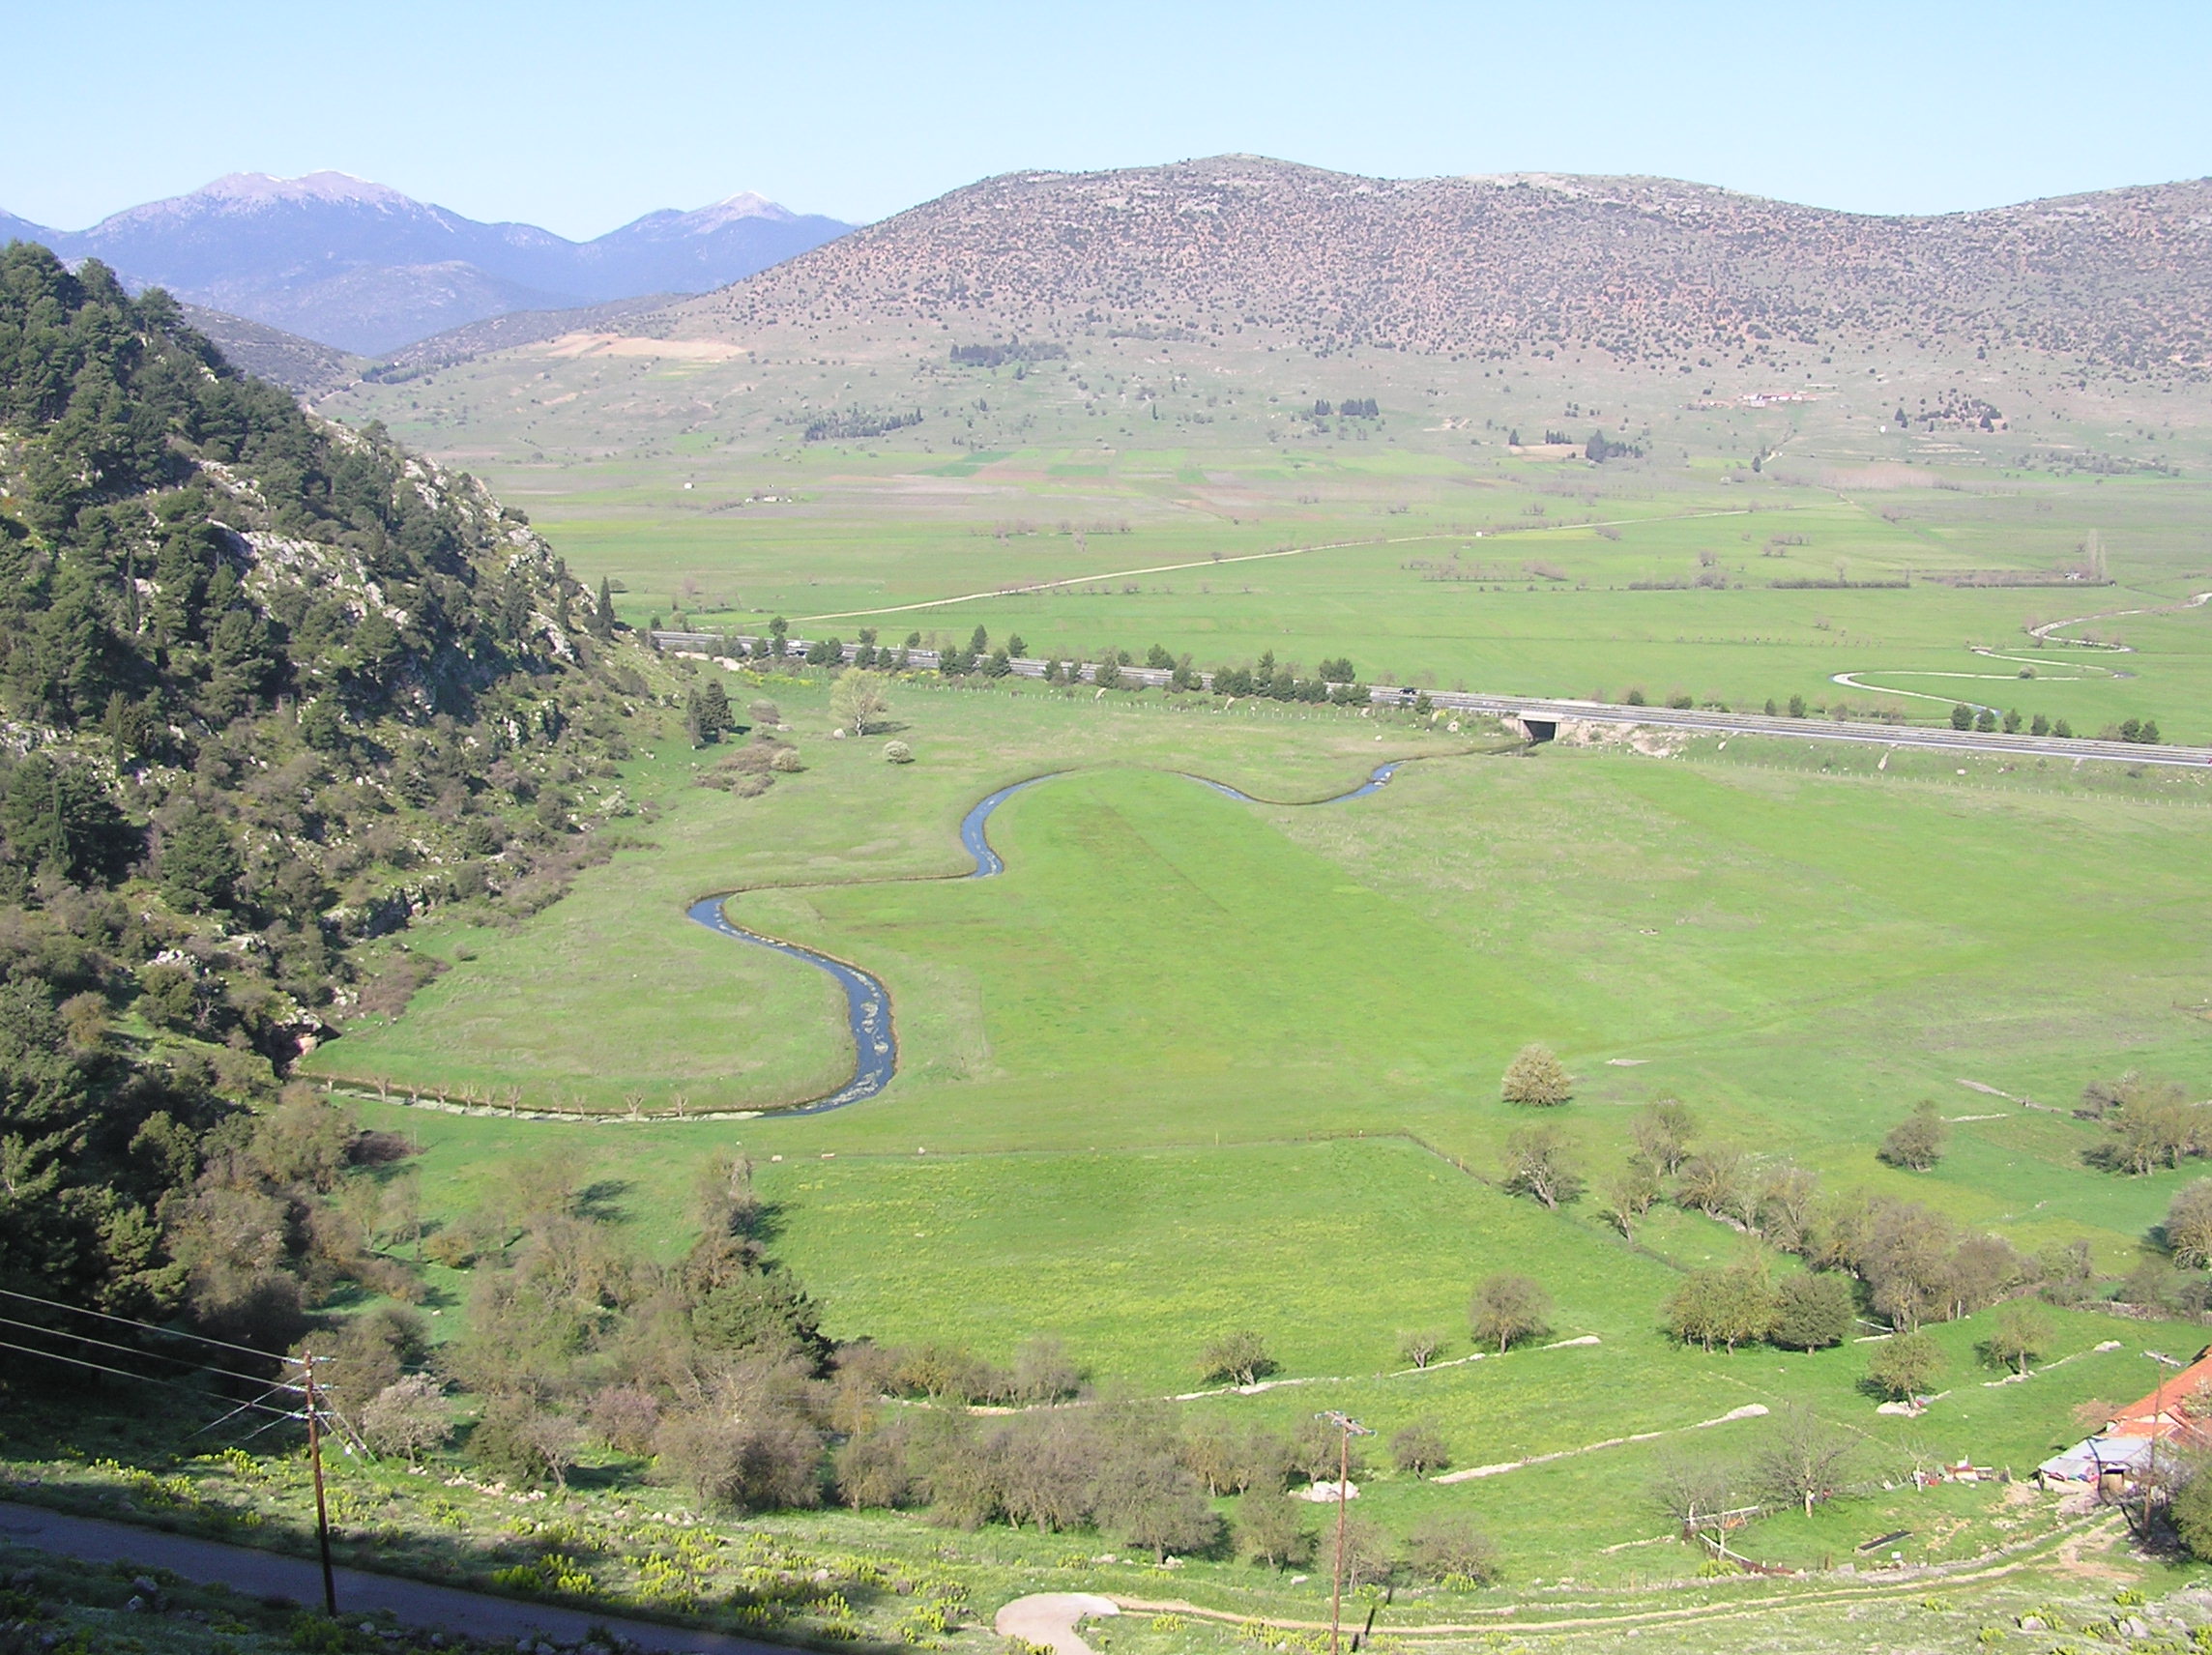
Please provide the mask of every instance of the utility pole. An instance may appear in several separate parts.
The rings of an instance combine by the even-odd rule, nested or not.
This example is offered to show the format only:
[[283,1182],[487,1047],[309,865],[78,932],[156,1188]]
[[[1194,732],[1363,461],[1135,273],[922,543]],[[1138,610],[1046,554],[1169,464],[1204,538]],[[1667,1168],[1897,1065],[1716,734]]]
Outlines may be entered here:
[[313,1368],[316,1359],[312,1354],[305,1353],[298,1359],[303,1367],[307,1435],[315,1498],[318,1543],[327,1615],[335,1619],[337,1614],[322,1463],[318,1406]]
[[2160,1367],[2153,1370],[2158,1379],[2154,1387],[2152,1430],[2143,1483],[2142,1521],[2141,1535],[2144,1540],[2149,1540],[2154,1521],[2154,1504],[2157,1495],[2157,1453],[2164,1413],[2163,1396],[2166,1379],[2163,1368],[2181,1368],[2184,1364],[2174,1358],[2158,1351],[2146,1350],[2143,1353]]
[[1349,1474],[1349,1444],[1352,1435],[1372,1436],[1376,1433],[1341,1411],[1325,1410],[1315,1416],[1337,1425],[1340,1430],[1340,1473],[1337,1485],[1337,1514],[1335,1529],[1331,1624],[1331,1655],[1341,1655],[1341,1603],[1344,1568],[1344,1551]]

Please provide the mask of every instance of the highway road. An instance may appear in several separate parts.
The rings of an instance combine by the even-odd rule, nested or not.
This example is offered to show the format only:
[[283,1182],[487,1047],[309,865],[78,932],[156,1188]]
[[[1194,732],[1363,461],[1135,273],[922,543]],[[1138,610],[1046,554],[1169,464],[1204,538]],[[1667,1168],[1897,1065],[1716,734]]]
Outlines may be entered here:
[[[1566,699],[1459,691],[1429,691],[1431,706],[1518,721],[1537,740],[1549,739],[1560,723],[1577,722],[1667,729],[1701,735],[1779,737],[1796,740],[2079,762],[2095,761],[2181,768],[2212,768],[2212,748],[1959,731],[1950,728],[1631,706]],[[725,646],[753,647],[753,635],[660,631],[652,634],[659,648],[709,653]],[[1393,707],[1412,704],[1420,692],[1408,686],[1371,685],[1371,703]],[[1120,669],[1124,682],[1156,687],[1169,682],[1168,671],[1129,666]],[[934,670],[940,661],[935,652],[917,649],[905,652],[908,669]],[[1010,662],[1013,676],[1041,680],[1046,662],[1024,658]],[[802,655],[810,640],[786,638],[786,653]],[[1082,681],[1091,681],[1095,667],[1087,662],[1074,669]],[[844,659],[854,660],[860,646],[845,644]],[[1209,687],[1211,674],[1200,675]]]

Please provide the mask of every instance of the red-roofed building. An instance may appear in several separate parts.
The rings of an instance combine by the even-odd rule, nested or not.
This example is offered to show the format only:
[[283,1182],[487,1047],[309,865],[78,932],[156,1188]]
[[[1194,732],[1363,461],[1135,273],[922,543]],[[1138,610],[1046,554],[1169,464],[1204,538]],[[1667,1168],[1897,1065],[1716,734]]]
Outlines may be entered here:
[[2212,1444],[2212,1347],[2205,1348],[2193,1363],[2169,1375],[2150,1393],[2115,1411],[2104,1430],[2039,1467],[2043,1476],[2091,1483],[2110,1473],[2131,1478],[2151,1463],[2157,1445],[2197,1448]]

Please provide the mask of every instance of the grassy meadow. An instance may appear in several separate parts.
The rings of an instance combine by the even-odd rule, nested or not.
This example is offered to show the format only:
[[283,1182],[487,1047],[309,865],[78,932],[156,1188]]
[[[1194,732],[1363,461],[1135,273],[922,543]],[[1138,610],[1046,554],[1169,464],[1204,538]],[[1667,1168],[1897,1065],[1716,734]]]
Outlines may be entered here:
[[[1860,1386],[1869,1348],[1705,1354],[1665,1337],[1662,1307],[1684,1269],[1762,1258],[1760,1243],[1703,1217],[1657,1208],[1628,1244],[1586,1200],[1552,1213],[1499,1189],[1503,1137],[1528,1116],[1497,1101],[1497,1074],[1525,1040],[1554,1043],[1579,1080],[1559,1121],[1593,1181],[1623,1161],[1633,1109],[1661,1094],[1687,1101],[1707,1143],[1806,1166],[1827,1184],[1914,1198],[2030,1251],[2084,1239],[2107,1273],[2125,1272],[2189,1169],[2128,1179],[2083,1164],[2098,1127],[2013,1100],[2068,1103],[2085,1081],[2135,1067],[2196,1081],[2211,998],[2200,851],[2210,799],[2195,775],[1838,751],[1743,740],[1519,751],[1412,718],[1039,691],[900,687],[892,712],[918,762],[885,766],[875,743],[833,740],[820,679],[795,674],[757,686],[776,697],[808,767],[754,799],[689,785],[697,755],[677,747],[640,759],[622,784],[648,809],[639,846],[582,875],[568,898],[509,931],[421,926],[410,941],[451,965],[393,1023],[359,1029],[316,1055],[325,1072],[427,1089],[482,1074],[535,1106],[593,1108],[601,1123],[510,1120],[366,1102],[366,1118],[415,1138],[428,1208],[447,1217],[497,1205],[519,1158],[555,1156],[590,1183],[592,1206],[665,1260],[688,1245],[690,1190],[712,1152],[742,1147],[771,1210],[771,1246],[817,1292],[836,1337],[959,1344],[1001,1363],[1033,1334],[1057,1335],[1106,1394],[1167,1398],[1199,1391],[1198,1350],[1218,1332],[1259,1330],[1292,1383],[1179,1403],[1195,1416],[1293,1428],[1318,1407],[1349,1408],[1384,1432],[1431,1422],[1461,1467],[1562,1456],[1450,1486],[1380,1470],[1361,1509],[1397,1531],[1439,1510],[1474,1512],[1499,1539],[1513,1582],[1558,1576],[1629,1595],[1684,1568],[1643,1491],[1684,1443],[1748,1455],[1771,1425],[1732,1410],[1808,1407],[1864,1436],[1868,1466],[1960,1459],[2023,1471],[2075,1436],[2074,1407],[2149,1388],[2142,1349],[2193,1350],[2200,1329],[2056,1312],[2052,1366],[2011,1385],[1978,1354],[1990,1314],[1940,1326],[1944,1397],[1916,1421],[1879,1415]],[[1816,1567],[1901,1526],[1911,1560],[1943,1562],[2054,1530],[1999,1490],[1868,1491],[1810,1520],[1772,1518],[1736,1543],[1775,1564]],[[815,972],[688,927],[683,905],[723,889],[742,922],[865,965],[891,992],[902,1071],[883,1096],[823,1117],[778,1119],[771,1106],[831,1087],[851,1061],[840,1006]],[[1500,1267],[1535,1274],[1556,1301],[1552,1348],[1406,1374],[1400,1336],[1430,1328],[1465,1358],[1470,1286]],[[954,829],[965,807],[999,784],[1057,770],[991,820],[1005,874],[970,881]],[[1950,1121],[1950,1152],[1927,1175],[1880,1165],[1875,1142],[1924,1096]],[[1269,798],[1325,798],[1387,756],[1418,759],[1376,795],[1340,804],[1242,804],[1189,779],[1209,774]],[[748,1120],[625,1121],[630,1099],[769,1111]],[[467,1278],[433,1269],[449,1331]]]
[[[1593,1185],[1623,1165],[1635,1110],[1676,1096],[1711,1145],[1929,1206],[2033,1251],[2085,1241],[2108,1276],[2135,1266],[2190,1166],[2131,1179],[2086,1164],[2102,1129],[2066,1113],[2086,1082],[2136,1068],[2203,1092],[2212,991],[2206,776],[2122,767],[1675,737],[1511,752],[1494,730],[1274,704],[899,682],[890,724],[917,763],[835,735],[821,674],[730,681],[777,701],[806,767],[750,799],[692,784],[714,751],[643,749],[618,782],[637,808],[624,847],[536,917],[498,929],[429,915],[403,942],[447,968],[392,1022],[359,1021],[306,1066],[362,1093],[366,1121],[409,1134],[435,1219],[497,1207],[520,1159],[552,1156],[589,1182],[592,1209],[662,1261],[688,1246],[699,1169],[731,1147],[753,1158],[776,1254],[806,1281],[838,1338],[958,1344],[1002,1364],[1032,1335],[1059,1336],[1101,1393],[1288,1431],[1324,1407],[1441,1433],[1457,1469],[1532,1463],[1448,1484],[1371,1467],[1357,1508],[1396,1535],[1436,1512],[1474,1513],[1501,1548],[1505,1591],[1400,1593],[1397,1641],[1558,1647],[1636,1635],[1653,1648],[1975,1648],[2047,1600],[2078,1630],[2109,1623],[2114,1590],[2190,1585],[2197,1570],[2127,1552],[2114,1523],[1997,1483],[1914,1491],[1904,1468],[1961,1459],[2021,1473],[2078,1434],[2075,1408],[2149,1389],[2148,1349],[2193,1355],[2201,1326],[2054,1309],[2049,1359],[2016,1383],[1984,1359],[1991,1313],[1937,1326],[1943,1393],[1920,1418],[1879,1414],[1861,1383],[1871,1347],[1704,1353],[1665,1337],[1662,1307],[1688,1268],[1796,1264],[1721,1222],[1661,1206],[1625,1241],[1586,1198],[1552,1213],[1500,1188],[1504,1139],[1529,1117],[1498,1101],[1499,1072],[1526,1041],[1549,1042],[1577,1078],[1557,1123]],[[1363,678],[1442,687],[1812,709],[1941,721],[1957,698],[2099,728],[2149,715],[2170,741],[2212,741],[2212,556],[2204,537],[2208,421],[2189,398],[1902,345],[1774,402],[1742,374],[1673,378],[1607,363],[1452,363],[1356,352],[1327,363],[1226,342],[1145,413],[1153,343],[1081,341],[1062,371],[954,370],[919,347],[843,336],[677,360],[525,348],[332,402],[488,477],[590,581],[610,580],[623,617],[744,629],[780,613],[802,634],[1021,638],[1034,657],[1164,647],[1201,664],[1351,655]],[[1228,1646],[1243,1614],[1312,1623],[1327,1582],[1203,1559],[1173,1575],[1098,1553],[1099,1537],[941,1534],[905,1516],[819,1513],[723,1525],[783,1544],[935,1558],[984,1596],[1092,1588],[1165,1606],[1091,1637],[1109,1655],[1188,1655]],[[1732,1543],[1804,1581],[1703,1580],[1648,1494],[1673,1454],[1752,1455],[1790,1408],[1808,1408],[1865,1440],[1852,1497],[1756,1523]],[[817,972],[688,925],[685,905],[726,891],[739,923],[862,965],[890,992],[901,1069],[881,1097],[817,1118],[775,1111],[836,1087],[852,1063],[840,997]],[[1469,1361],[1469,1291],[1501,1267],[1535,1275],[1555,1299],[1548,1342]],[[1197,1396],[1202,1345],[1239,1327],[1261,1332],[1282,1368],[1266,1389]],[[1890,407],[1964,383],[2002,406],[2010,430],[1897,432]],[[801,412],[913,397],[924,423],[867,443],[800,443]],[[1948,1122],[1948,1152],[1918,1175],[1881,1164],[1875,1146],[1925,1097]],[[985,793],[1046,773],[991,820],[1004,875],[969,881],[956,825]],[[1895,1531],[1902,1561],[1986,1565],[1913,1584],[1831,1572]],[[1604,465],[1507,443],[1557,426],[1643,450]],[[1235,802],[1193,775],[1276,800],[1325,799],[1396,758],[1418,759],[1373,797],[1324,806]],[[592,1118],[534,1121],[403,1106],[439,1093]],[[1305,420],[1314,396],[1377,395],[1378,421]],[[1401,1336],[1441,1331],[1451,1365],[1405,1373]],[[430,1269],[439,1327],[460,1321],[468,1277]],[[659,662],[654,690],[681,697],[694,668]],[[630,1120],[673,1108],[746,1118]]]

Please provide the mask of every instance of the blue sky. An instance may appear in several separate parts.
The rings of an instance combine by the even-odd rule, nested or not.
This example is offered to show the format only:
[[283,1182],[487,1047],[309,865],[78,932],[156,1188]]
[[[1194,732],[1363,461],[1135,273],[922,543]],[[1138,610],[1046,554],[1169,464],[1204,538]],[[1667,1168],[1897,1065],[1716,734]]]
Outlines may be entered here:
[[2212,175],[2212,4],[1615,5],[1606,0],[1488,4],[485,4],[384,0],[373,6],[12,1],[6,18],[10,138],[0,149],[0,208],[65,229],[234,170],[356,172],[479,218],[519,218],[581,238],[651,211],[754,189],[800,209],[868,221],[983,176],[1025,168],[1091,169],[1240,150],[1381,176],[1532,170],[1665,174],[1825,206],[1871,212],[1937,212],[2117,185]]

